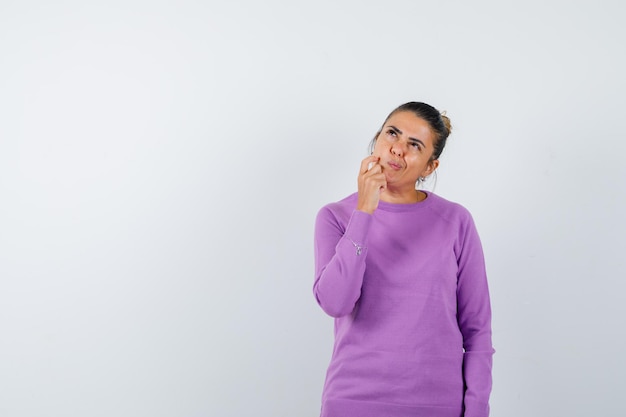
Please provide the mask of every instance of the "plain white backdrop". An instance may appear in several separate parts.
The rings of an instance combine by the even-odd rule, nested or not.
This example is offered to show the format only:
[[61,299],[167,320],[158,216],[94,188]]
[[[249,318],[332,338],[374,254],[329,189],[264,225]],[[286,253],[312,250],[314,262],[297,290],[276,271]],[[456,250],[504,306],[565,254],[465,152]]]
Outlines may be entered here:
[[269,417],[318,416],[324,375],[332,347],[332,320],[317,307],[313,295],[313,222],[319,207],[355,191],[357,170],[369,142],[389,111],[407,100],[425,101],[448,113],[455,128],[442,157],[435,192],[471,209],[483,240],[491,288],[495,347],[492,415],[508,417],[622,415],[626,343],[625,180],[625,6],[619,1],[308,1],[0,1],[0,415],[4,417],[162,416]]

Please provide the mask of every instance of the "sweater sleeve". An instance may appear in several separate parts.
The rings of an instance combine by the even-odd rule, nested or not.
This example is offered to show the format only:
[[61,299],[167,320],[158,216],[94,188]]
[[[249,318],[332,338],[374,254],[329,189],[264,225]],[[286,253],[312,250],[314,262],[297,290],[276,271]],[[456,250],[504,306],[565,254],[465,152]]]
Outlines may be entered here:
[[318,303],[327,314],[333,317],[341,317],[351,313],[360,297],[367,253],[367,235],[371,222],[372,215],[357,210],[353,211],[347,224],[344,228],[330,209],[326,207],[321,209],[316,218],[314,243],[315,257],[315,278],[313,291]]
[[480,240],[472,218],[468,212],[468,217],[461,230],[460,249],[458,256],[457,310],[459,327],[463,336],[464,353],[463,372],[465,385],[464,406],[464,417],[489,417],[489,398],[492,386],[492,357],[495,352],[492,346],[491,319],[491,307],[483,252]]

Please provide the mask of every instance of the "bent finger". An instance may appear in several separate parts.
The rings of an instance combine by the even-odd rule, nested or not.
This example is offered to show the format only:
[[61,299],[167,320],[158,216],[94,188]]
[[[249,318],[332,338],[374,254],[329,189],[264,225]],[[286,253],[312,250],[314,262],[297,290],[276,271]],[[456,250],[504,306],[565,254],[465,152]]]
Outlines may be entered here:
[[360,174],[364,174],[366,172],[371,168],[371,164],[378,162],[379,158],[379,157],[371,155],[367,157],[361,162],[360,170]]

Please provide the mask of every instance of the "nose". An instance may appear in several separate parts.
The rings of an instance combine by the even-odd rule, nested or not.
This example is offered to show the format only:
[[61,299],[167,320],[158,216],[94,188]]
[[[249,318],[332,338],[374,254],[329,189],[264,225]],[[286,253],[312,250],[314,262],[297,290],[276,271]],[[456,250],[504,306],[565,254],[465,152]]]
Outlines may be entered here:
[[399,157],[400,157],[403,155],[404,151],[404,145],[401,141],[397,141],[399,142],[394,143],[392,147],[391,148],[391,152],[395,155]]

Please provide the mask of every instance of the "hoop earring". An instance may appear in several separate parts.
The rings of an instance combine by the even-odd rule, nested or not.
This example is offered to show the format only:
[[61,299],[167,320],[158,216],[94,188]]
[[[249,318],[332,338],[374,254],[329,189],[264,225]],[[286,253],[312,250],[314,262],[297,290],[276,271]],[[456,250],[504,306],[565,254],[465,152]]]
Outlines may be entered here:
[[429,188],[433,188],[430,190],[434,192],[436,187],[438,178],[437,173],[437,171],[432,172],[429,176],[422,176],[418,177],[418,179],[416,183],[416,189],[420,189],[420,187],[425,190],[424,186],[427,181],[429,182]]
[[422,189],[425,181],[426,181],[426,177],[422,176],[419,176],[415,185],[416,190]]

